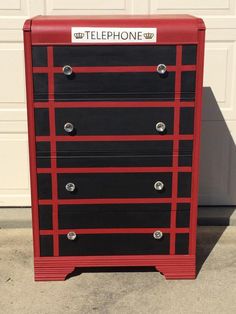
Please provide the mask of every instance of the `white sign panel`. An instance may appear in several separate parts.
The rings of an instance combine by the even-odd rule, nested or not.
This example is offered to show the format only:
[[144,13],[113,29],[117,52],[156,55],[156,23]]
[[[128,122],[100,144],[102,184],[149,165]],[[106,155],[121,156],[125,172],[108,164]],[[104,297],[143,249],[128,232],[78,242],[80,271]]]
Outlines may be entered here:
[[156,43],[157,39],[157,28],[133,28],[99,27],[72,27],[71,32],[71,37],[72,43]]

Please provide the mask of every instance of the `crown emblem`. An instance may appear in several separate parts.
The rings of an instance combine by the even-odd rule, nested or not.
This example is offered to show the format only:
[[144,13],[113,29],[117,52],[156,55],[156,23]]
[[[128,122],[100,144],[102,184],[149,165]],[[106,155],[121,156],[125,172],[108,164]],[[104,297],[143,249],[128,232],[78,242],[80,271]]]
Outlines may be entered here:
[[85,34],[83,33],[74,33],[75,38],[78,39],[82,39],[83,38]]
[[145,39],[152,39],[154,37],[154,33],[144,33],[143,35]]

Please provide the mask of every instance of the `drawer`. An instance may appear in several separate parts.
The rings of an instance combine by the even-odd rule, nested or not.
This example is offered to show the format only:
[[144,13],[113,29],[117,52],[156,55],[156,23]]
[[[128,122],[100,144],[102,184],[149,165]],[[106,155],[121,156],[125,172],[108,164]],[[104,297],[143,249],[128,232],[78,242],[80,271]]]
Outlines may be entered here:
[[[96,100],[102,101],[123,100],[140,101],[144,100],[175,101],[175,72],[168,72],[163,75],[161,75],[156,72],[98,72],[94,73],[76,72],[69,76],[59,73],[54,73],[54,95],[48,95],[48,75],[45,73],[33,73],[34,101],[47,101],[54,96],[55,100],[60,102]],[[195,87],[196,71],[184,71],[181,75],[181,86],[180,91],[176,91],[176,98],[179,98],[183,101],[193,101],[195,98]]]
[[81,234],[73,241],[68,240],[66,235],[59,235],[59,256],[70,256],[111,255],[133,255],[137,254],[141,255],[156,254],[169,254],[170,244],[170,238],[169,234],[164,234],[162,239],[158,240],[153,237],[153,234]]
[[[79,46],[73,46],[67,45],[65,46],[54,46],[53,51],[54,67],[62,67],[68,64],[72,66],[125,66],[151,66],[160,64],[171,65],[176,65],[176,45],[126,45],[128,46],[120,45],[107,45],[85,46],[87,45]],[[47,58],[47,46],[32,46],[32,62],[34,67],[45,67],[48,65]],[[185,65],[196,65],[196,60],[197,46],[188,44],[189,45],[183,45],[182,52],[182,63]]]
[[58,208],[59,229],[69,229],[92,228],[133,228],[170,227],[170,216],[171,204],[98,204],[94,205],[59,205]]
[[[160,135],[164,136],[173,134],[174,122],[174,107],[158,107],[154,108],[149,106],[142,108],[68,108],[55,108],[56,131],[56,135],[67,135],[69,140],[70,136],[78,135],[108,135],[112,136],[121,135]],[[50,135],[49,109],[45,108],[35,108],[35,132],[36,136],[46,136]],[[194,126],[194,107],[180,107],[179,134],[193,134]]]
[[[58,182],[58,198],[62,199],[105,198],[169,198],[172,194],[172,173],[170,172],[161,173],[160,171],[155,173],[75,173],[60,173],[57,178]],[[37,175],[38,179],[38,195],[39,199],[50,199],[52,194],[52,184],[51,175],[47,173],[41,173]],[[178,172],[178,197],[191,197],[191,172]],[[156,183],[157,181],[162,183],[162,189],[158,188]]]
[[155,108],[150,108],[146,107],[144,108],[55,108],[56,128],[56,134],[59,135],[138,135],[136,134],[144,135],[173,134],[174,114],[174,107],[162,108],[161,107]]
[[[153,204],[147,203],[149,204],[80,204],[58,205],[58,227],[60,230],[67,229],[82,229],[113,228],[169,228],[171,221],[171,203],[161,203]],[[190,203],[177,203],[176,216],[176,228],[188,228],[190,225]],[[52,205],[39,205],[39,230],[53,230]]]
[[70,78],[62,73],[57,73],[54,75],[55,101],[68,101],[91,100],[95,99],[104,100],[116,100],[118,99],[127,100],[156,99],[169,101],[174,100],[175,78],[175,72],[170,72],[163,76],[155,72],[102,72],[98,73],[74,73]]
[[[132,46],[116,45],[111,46],[107,45],[102,46],[56,46],[53,48],[54,60],[54,66],[61,67],[65,65],[78,66],[143,66],[147,65],[148,66],[161,64],[172,65],[176,64],[176,45],[163,45],[159,46],[155,45],[134,45]],[[36,50],[40,47],[35,47],[33,53],[42,59],[39,51]]]
[[[52,158],[57,158],[57,167],[62,168],[91,167],[171,167],[172,165],[174,152],[173,151],[173,141],[126,141],[110,142],[106,141],[102,142],[98,141],[96,142],[57,142],[57,151]],[[36,146],[37,156],[37,168],[51,168],[50,142],[38,142]],[[179,143],[179,149],[178,166],[192,166],[192,160],[193,140],[181,140]]]
[[[161,197],[171,197],[172,173],[91,173],[69,174],[62,174],[58,174],[58,195],[59,199],[68,199],[91,198],[124,198]],[[160,180],[164,185],[163,189],[159,191],[154,188],[154,183]],[[67,190],[68,183],[73,183],[75,188],[73,192]]]
[[[132,255],[153,255],[158,254],[163,255],[170,254],[170,233],[163,233],[163,237],[160,239],[155,239],[152,233],[136,234],[129,233],[111,234],[77,234],[77,235],[74,241],[68,239],[66,234],[59,235],[59,256],[87,256]],[[189,253],[189,233],[176,233],[175,246],[175,254],[180,255],[184,255]],[[40,235],[40,256],[53,256],[53,237],[50,235]]]

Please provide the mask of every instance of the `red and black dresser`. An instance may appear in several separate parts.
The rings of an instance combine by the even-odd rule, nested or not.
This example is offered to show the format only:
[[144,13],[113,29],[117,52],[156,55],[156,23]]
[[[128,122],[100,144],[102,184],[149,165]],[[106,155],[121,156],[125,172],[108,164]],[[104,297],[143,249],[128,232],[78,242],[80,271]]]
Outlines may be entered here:
[[142,266],[153,266],[168,279],[196,278],[196,238],[198,187],[198,176],[205,25],[201,19],[186,15],[159,15],[153,16],[100,16],[39,16],[26,21],[24,27],[25,56],[31,181],[35,280],[62,280],[77,267]]

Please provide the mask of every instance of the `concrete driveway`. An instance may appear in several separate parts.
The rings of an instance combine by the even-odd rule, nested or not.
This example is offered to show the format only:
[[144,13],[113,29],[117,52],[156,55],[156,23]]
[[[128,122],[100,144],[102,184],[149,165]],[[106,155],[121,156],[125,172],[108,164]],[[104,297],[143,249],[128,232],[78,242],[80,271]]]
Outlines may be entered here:
[[192,281],[183,280],[171,281],[166,281],[162,275],[150,269],[115,269],[92,270],[85,270],[82,274],[76,275],[63,282],[33,282],[33,273],[31,229],[27,228],[17,229],[0,229],[0,257],[1,261],[0,280],[0,313],[9,314],[52,314],[68,313],[72,314],[99,313],[103,314],[110,313],[124,314],[129,313],[135,314],[140,313],[171,313],[180,314],[184,313],[225,314],[231,314],[236,313],[236,227],[200,227],[198,238],[198,267],[199,273],[197,279]]

